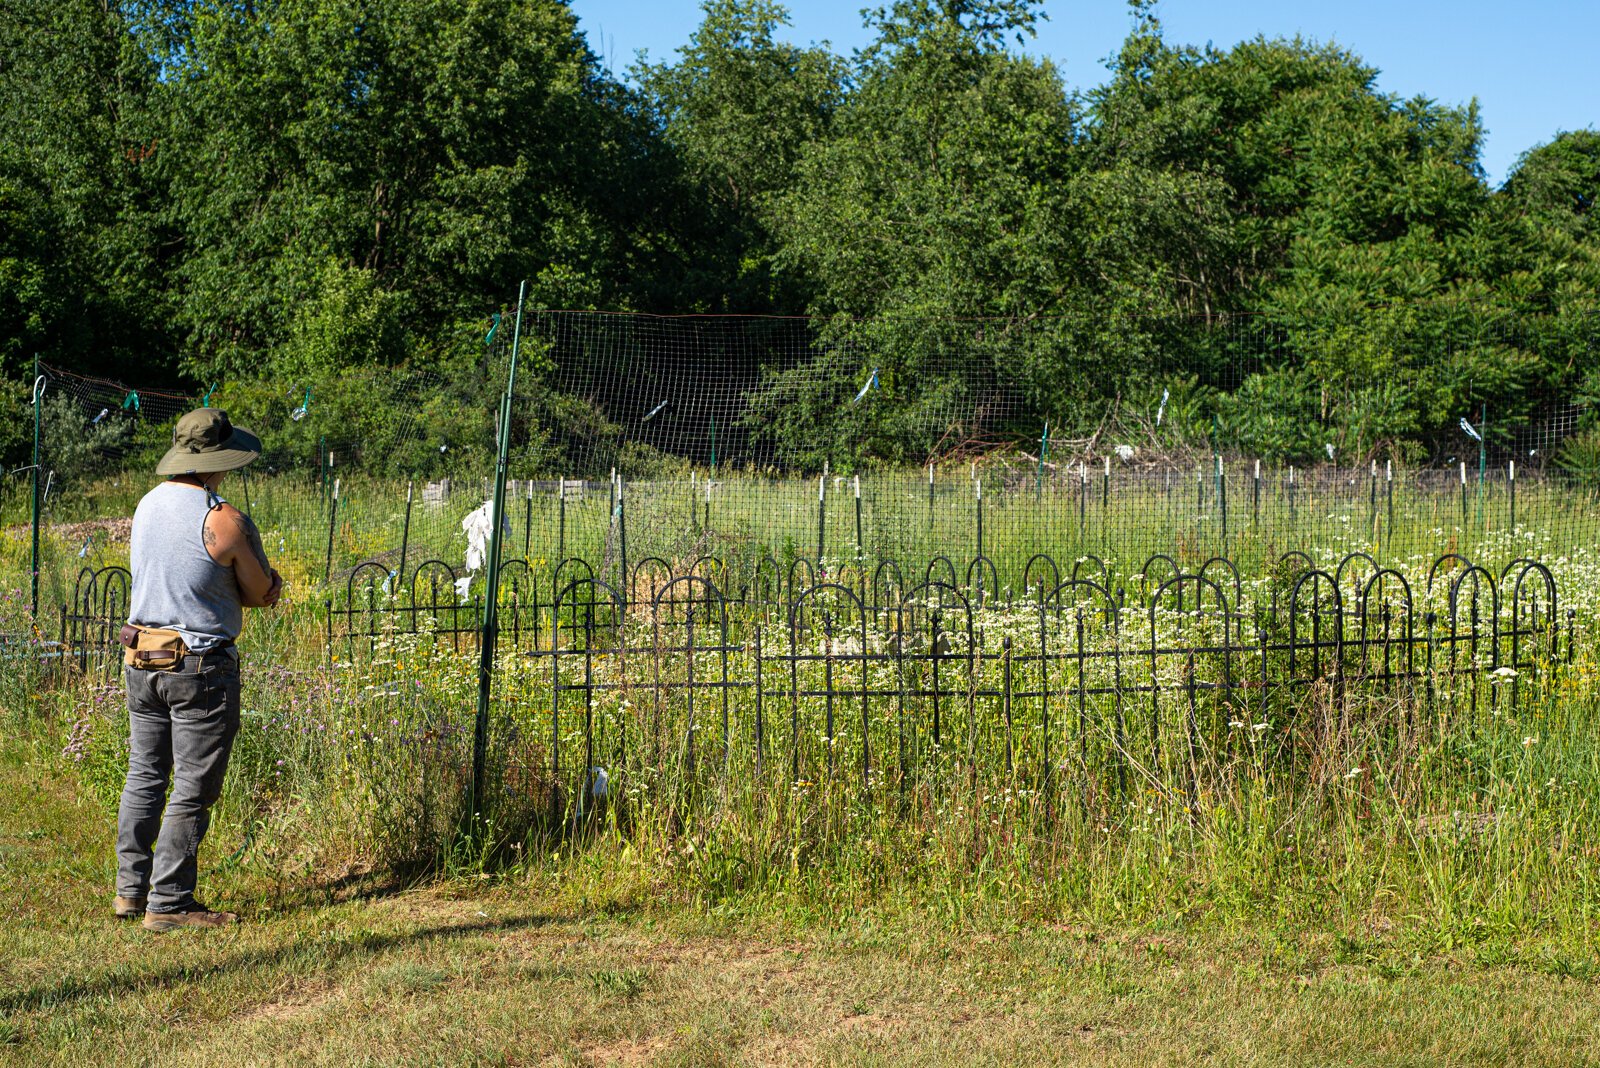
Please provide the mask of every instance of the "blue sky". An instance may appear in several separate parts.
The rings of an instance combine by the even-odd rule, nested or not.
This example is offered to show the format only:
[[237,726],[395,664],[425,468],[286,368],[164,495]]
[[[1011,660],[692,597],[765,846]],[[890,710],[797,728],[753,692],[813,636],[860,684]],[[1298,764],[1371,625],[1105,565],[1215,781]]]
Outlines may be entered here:
[[[1166,0],[1158,9],[1168,42],[1225,47],[1260,34],[1338,42],[1380,70],[1379,89],[1406,97],[1420,94],[1459,105],[1477,96],[1487,133],[1482,159],[1490,181],[1499,185],[1522,152],[1566,130],[1600,124],[1600,0],[1458,0],[1454,3],[1358,0],[1335,3],[1256,0]],[[593,49],[621,76],[641,48],[654,60],[669,59],[700,22],[700,0],[570,0]],[[1055,59],[1069,85],[1082,89],[1105,80],[1104,59],[1115,51],[1131,24],[1124,0],[1046,0],[1048,20],[1025,50]],[[784,36],[799,43],[825,40],[843,54],[868,42],[859,14],[863,0],[789,0],[792,25]]]

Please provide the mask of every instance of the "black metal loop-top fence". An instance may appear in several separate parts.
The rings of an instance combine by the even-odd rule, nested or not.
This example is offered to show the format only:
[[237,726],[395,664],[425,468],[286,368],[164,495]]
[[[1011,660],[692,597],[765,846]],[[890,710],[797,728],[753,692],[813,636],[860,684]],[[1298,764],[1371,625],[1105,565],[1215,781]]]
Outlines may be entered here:
[[[1194,784],[1214,761],[1294,759],[1305,730],[1346,731],[1351,717],[1390,716],[1372,727],[1407,738],[1465,727],[1543,694],[1575,649],[1575,614],[1560,609],[1556,580],[1544,563],[1520,557],[1494,570],[1451,553],[1410,577],[1356,552],[1325,569],[1292,552],[1270,579],[1244,581],[1231,561],[1218,556],[1189,571],[1162,555],[1116,586],[1098,560],[1030,559],[1021,590],[1001,589],[992,562],[938,558],[913,573],[889,561],[868,572],[817,575],[803,558],[784,569],[767,559],[743,573],[709,556],[679,570],[662,561],[640,560],[625,587],[608,583],[579,560],[539,574],[521,559],[502,565],[498,736],[516,738],[523,780],[553,784],[566,797],[591,797],[597,783],[670,770],[692,783],[741,772],[797,784],[852,780],[870,787],[985,766],[1039,790],[1067,780],[1122,793],[1139,781]],[[427,560],[403,584],[381,567],[356,572],[322,609],[331,671],[383,662],[386,650],[408,642],[466,665],[478,651],[483,607],[447,563]],[[115,671],[115,632],[126,606],[127,572],[109,568],[81,572],[72,601],[61,608],[59,664]],[[441,712],[439,729],[462,730],[468,711]]]

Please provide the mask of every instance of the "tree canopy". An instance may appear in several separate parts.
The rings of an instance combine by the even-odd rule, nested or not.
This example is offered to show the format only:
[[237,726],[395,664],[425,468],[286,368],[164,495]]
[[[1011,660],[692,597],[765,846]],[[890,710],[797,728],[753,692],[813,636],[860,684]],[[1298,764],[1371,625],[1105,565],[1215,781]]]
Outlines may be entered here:
[[[1020,50],[1045,12],[1034,0],[901,0],[862,12],[875,39],[853,56],[782,41],[787,11],[773,0],[705,0],[703,23],[676,55],[641,61],[621,81],[603,70],[564,0],[0,0],[0,373],[20,397],[33,359],[144,381],[303,380],[359,368],[465,369],[486,311],[527,278],[536,306],[664,312],[744,312],[816,315],[822,343],[847,339],[882,351],[883,390],[912,424],[921,401],[989,376],[1018,391],[1041,417],[1083,426],[1111,404],[1146,403],[1175,384],[1243,445],[1280,457],[1314,454],[1330,390],[1361,415],[1346,447],[1424,436],[1464,405],[1491,397],[1504,414],[1529,413],[1553,392],[1600,398],[1594,327],[1600,304],[1600,133],[1571,130],[1529,149],[1500,189],[1484,179],[1478,106],[1393,97],[1355,51],[1328,43],[1258,38],[1220,49],[1169,43],[1149,2],[1132,3],[1129,35],[1097,88],[1073,93],[1051,62]],[[816,417],[821,399],[778,387],[768,430]],[[1278,341],[1241,359],[1225,325],[1271,323]],[[910,440],[891,421],[861,449],[894,458]],[[1467,330],[1494,343],[1447,345]]]

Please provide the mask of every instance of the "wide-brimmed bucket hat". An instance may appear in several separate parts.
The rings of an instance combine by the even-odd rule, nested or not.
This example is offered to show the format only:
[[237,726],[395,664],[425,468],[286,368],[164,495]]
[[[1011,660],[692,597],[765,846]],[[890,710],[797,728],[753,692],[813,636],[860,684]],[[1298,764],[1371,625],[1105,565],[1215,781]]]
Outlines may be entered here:
[[173,444],[157,465],[156,473],[165,476],[212,473],[233,470],[244,466],[256,459],[262,450],[259,438],[251,431],[233,425],[224,409],[202,408],[187,413],[177,420],[173,434]]

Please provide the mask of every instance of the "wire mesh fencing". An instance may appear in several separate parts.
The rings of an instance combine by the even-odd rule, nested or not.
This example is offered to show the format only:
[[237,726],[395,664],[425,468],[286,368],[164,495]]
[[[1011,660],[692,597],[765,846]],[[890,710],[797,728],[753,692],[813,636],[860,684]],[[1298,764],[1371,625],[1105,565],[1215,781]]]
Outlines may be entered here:
[[[1594,322],[1416,317],[1375,331],[1405,374],[1376,375],[1341,346],[1372,354],[1346,324],[1127,323],[1147,362],[1099,368],[1081,349],[1083,324],[958,321],[852,322],[531,312],[488,328],[471,383],[424,372],[349,371],[329,383],[221,386],[195,397],[141,390],[45,367],[40,465],[13,479],[9,514],[27,516],[23,479],[41,476],[49,593],[35,625],[61,667],[115,671],[112,640],[127,602],[126,523],[180,412],[209,401],[261,432],[268,451],[224,492],[257,518],[269,553],[290,578],[285,624],[359,720],[367,746],[426,747],[428,772],[460,785],[487,762],[488,789],[572,816],[592,814],[607,789],[671,772],[676,783],[706,782],[741,768],[765,783],[856,781],[873,788],[978,767],[1044,787],[1122,792],[1133,777],[1191,790],[1218,759],[1301,759],[1312,718],[1331,731],[1348,715],[1394,737],[1416,737],[1550,693],[1550,681],[1591,633],[1598,447],[1581,386],[1594,355]],[[514,338],[526,362],[508,404],[495,630],[486,645],[497,405]],[[474,735],[475,661],[493,677],[487,743]],[[1566,366],[1517,380],[1506,369]]]

